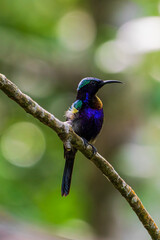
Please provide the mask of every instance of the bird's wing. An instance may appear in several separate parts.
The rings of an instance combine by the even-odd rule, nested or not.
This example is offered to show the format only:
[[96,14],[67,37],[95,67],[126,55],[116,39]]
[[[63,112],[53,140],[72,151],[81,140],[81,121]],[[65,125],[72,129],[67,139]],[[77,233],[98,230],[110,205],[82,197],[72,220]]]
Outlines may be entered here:
[[68,110],[65,115],[68,121],[69,120],[73,120],[75,117],[75,116],[79,111],[82,107],[82,103],[83,104],[81,100],[78,100],[74,102]]

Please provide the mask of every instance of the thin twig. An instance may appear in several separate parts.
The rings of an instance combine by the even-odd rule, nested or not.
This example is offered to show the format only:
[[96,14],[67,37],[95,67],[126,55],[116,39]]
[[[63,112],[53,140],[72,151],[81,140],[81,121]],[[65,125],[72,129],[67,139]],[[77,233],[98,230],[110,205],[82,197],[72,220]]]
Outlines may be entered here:
[[144,207],[141,201],[136,194],[132,188],[124,181],[114,169],[111,164],[98,153],[93,156],[92,151],[92,147],[88,145],[87,149],[84,145],[83,141],[72,129],[70,125],[66,122],[62,122],[53,115],[44,109],[40,106],[28,96],[20,91],[17,86],[7,79],[4,75],[0,74],[0,89],[10,98],[19,104],[24,110],[55,131],[63,142],[68,148],[72,145],[79,150],[99,168],[100,170],[128,202],[150,235],[152,239],[156,240],[160,240],[160,232],[156,224],[150,215]]

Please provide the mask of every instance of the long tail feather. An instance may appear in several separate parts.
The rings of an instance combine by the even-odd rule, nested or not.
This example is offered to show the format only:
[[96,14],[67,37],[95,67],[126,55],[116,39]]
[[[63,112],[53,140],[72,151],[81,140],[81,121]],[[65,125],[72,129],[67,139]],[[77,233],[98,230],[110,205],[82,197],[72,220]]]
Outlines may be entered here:
[[73,168],[75,155],[76,154],[76,150],[74,149],[70,151],[66,151],[65,147],[64,150],[64,156],[66,160],[64,170],[62,182],[62,186],[61,191],[62,196],[67,196],[69,194],[71,182]]

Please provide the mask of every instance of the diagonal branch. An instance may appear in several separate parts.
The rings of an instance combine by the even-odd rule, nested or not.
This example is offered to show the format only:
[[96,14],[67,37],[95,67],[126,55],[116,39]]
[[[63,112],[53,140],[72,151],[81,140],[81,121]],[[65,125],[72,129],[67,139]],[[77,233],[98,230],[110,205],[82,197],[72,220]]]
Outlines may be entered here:
[[156,224],[150,215],[144,207],[141,201],[136,194],[132,188],[124,181],[114,169],[111,164],[98,153],[93,156],[92,151],[92,147],[88,145],[87,148],[84,146],[83,141],[72,129],[70,125],[66,122],[62,122],[53,115],[44,109],[34,101],[28,96],[20,91],[17,86],[7,79],[4,75],[0,74],[0,89],[10,98],[19,104],[24,110],[55,131],[69,150],[72,145],[80,151],[97,166],[100,170],[108,179],[121,194],[128,202],[150,235],[152,239],[156,240],[160,240],[160,232]]

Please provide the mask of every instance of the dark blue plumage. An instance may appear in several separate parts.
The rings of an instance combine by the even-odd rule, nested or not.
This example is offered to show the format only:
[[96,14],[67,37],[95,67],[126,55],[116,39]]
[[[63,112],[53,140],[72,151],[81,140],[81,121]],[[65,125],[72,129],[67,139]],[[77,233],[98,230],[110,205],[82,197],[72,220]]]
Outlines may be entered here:
[[72,127],[75,132],[80,136],[84,138],[88,141],[93,141],[96,137],[100,131],[102,127],[104,114],[103,113],[103,108],[99,109],[95,109],[91,108],[88,106],[84,106],[79,112],[78,118],[75,118],[72,122]]
[[[77,91],[77,96],[76,100],[69,109],[66,113],[66,119],[76,133],[84,139],[88,141],[92,141],[96,138],[100,131],[102,127],[104,114],[103,113],[103,105],[100,99],[96,95],[97,91],[106,84],[111,83],[122,83],[116,80],[111,80],[103,81],[99,79],[91,77],[88,77],[81,80],[78,86]],[[61,194],[67,196],[69,193],[70,187],[75,155],[77,151],[74,147],[71,151],[67,151],[64,146],[64,156],[66,160],[63,176]]]

